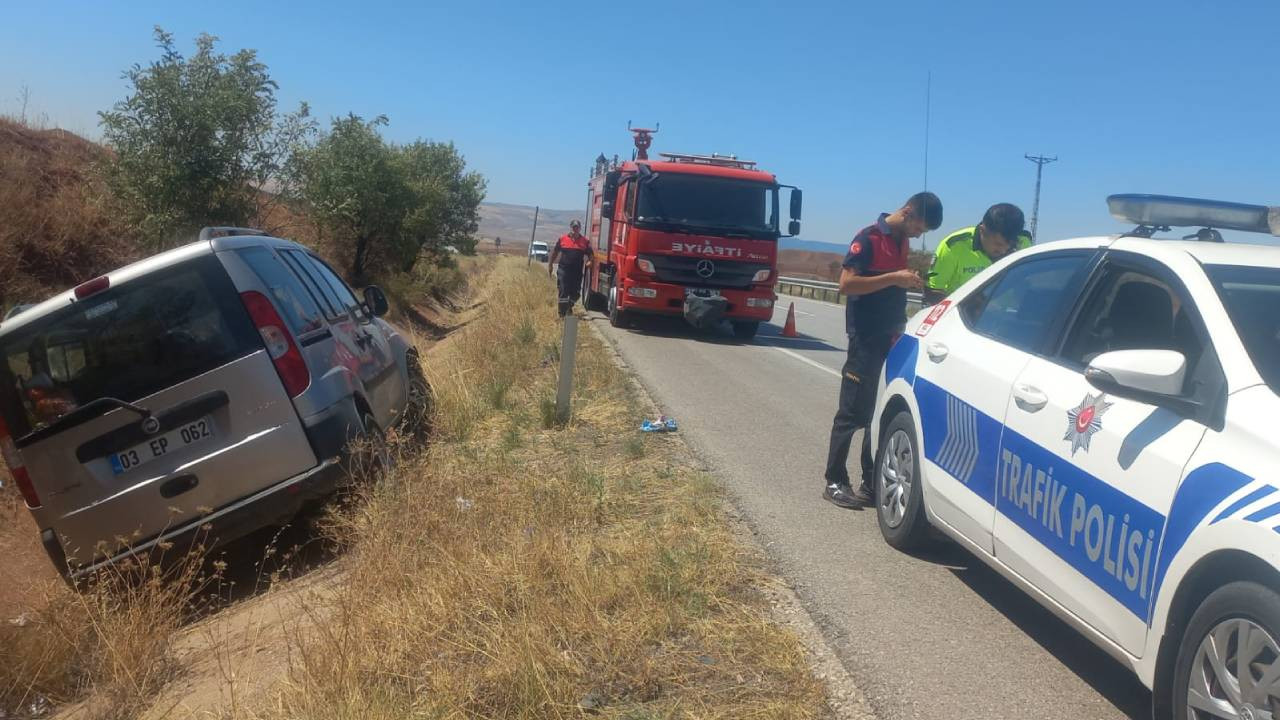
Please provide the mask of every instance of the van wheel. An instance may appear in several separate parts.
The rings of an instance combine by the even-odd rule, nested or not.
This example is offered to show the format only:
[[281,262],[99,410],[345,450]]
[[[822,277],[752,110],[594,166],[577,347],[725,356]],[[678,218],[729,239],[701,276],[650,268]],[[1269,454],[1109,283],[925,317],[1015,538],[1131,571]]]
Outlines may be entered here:
[[429,384],[420,366],[417,358],[411,356],[407,360],[409,364],[408,373],[408,397],[401,424],[404,431],[417,439],[424,440],[429,436],[431,429],[432,393]]
[[882,434],[877,460],[875,481],[877,516],[882,535],[888,544],[899,550],[905,550],[918,546],[928,535],[928,524],[924,513],[920,471],[920,452],[913,419],[909,411],[903,410],[892,419]]
[[1249,581],[1240,581],[1227,584],[1210,594],[1194,613],[1180,642],[1173,684],[1174,717],[1198,720],[1210,718],[1260,718],[1280,715],[1280,687],[1275,679],[1280,669],[1280,594],[1265,585]]
[[359,435],[351,441],[346,462],[348,473],[352,482],[358,483],[379,480],[391,466],[392,460],[385,434],[369,411],[361,409],[360,416],[361,429]]
[[609,321],[612,327],[619,328],[625,328],[630,326],[630,318],[628,313],[619,307],[619,297],[620,289],[615,281],[610,290],[608,306]]
[[755,337],[760,326],[760,322],[756,321],[748,322],[732,322],[733,333],[736,338],[742,340],[749,340]]

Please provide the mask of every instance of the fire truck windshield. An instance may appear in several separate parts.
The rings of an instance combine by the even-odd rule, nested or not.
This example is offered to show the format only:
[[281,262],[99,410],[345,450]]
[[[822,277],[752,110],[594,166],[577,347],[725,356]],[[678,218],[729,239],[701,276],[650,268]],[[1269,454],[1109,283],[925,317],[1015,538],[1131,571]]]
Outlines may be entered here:
[[640,183],[635,218],[637,225],[723,236],[777,237],[778,189],[769,184],[697,175],[665,172]]

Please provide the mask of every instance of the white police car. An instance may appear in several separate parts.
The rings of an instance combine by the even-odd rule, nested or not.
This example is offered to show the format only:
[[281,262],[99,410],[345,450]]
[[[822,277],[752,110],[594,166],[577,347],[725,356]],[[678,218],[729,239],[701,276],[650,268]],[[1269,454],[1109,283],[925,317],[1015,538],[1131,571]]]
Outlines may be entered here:
[[[1280,209],[1156,196],[1120,195],[1107,199],[1113,216],[1140,226],[1126,235],[1053,242],[1019,252],[993,265],[942,303],[916,314],[886,360],[872,431],[877,454],[877,514],[884,539],[900,549],[920,541],[930,524],[961,543],[1126,665],[1152,690],[1156,718],[1280,718],[1280,387],[1280,247],[1224,242],[1214,228],[1280,234]],[[1149,239],[1156,231],[1202,226],[1192,242]]]

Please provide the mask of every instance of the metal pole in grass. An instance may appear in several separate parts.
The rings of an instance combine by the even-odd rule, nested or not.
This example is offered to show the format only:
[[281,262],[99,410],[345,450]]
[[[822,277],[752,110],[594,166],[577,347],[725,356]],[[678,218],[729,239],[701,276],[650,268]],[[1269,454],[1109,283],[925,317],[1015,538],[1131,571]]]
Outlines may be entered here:
[[533,250],[532,245],[536,237],[536,232],[538,221],[538,217],[540,209],[540,206],[535,206],[535,214],[533,222],[533,227],[530,240],[530,245],[527,262],[527,267],[531,265],[531,261],[533,256]]
[[576,341],[578,318],[575,314],[571,313],[563,318],[564,327],[560,360],[560,370],[556,401],[556,417],[559,422],[567,422],[571,409],[571,401],[572,383],[575,360]]

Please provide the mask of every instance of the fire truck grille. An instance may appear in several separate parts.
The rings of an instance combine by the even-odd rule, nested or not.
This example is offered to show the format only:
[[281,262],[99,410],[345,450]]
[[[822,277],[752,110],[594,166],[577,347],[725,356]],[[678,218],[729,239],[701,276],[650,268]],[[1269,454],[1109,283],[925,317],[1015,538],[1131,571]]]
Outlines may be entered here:
[[689,286],[720,288],[748,288],[752,283],[753,276],[760,270],[767,270],[772,267],[767,264],[705,258],[662,255],[644,255],[640,257],[653,263],[658,281]]

